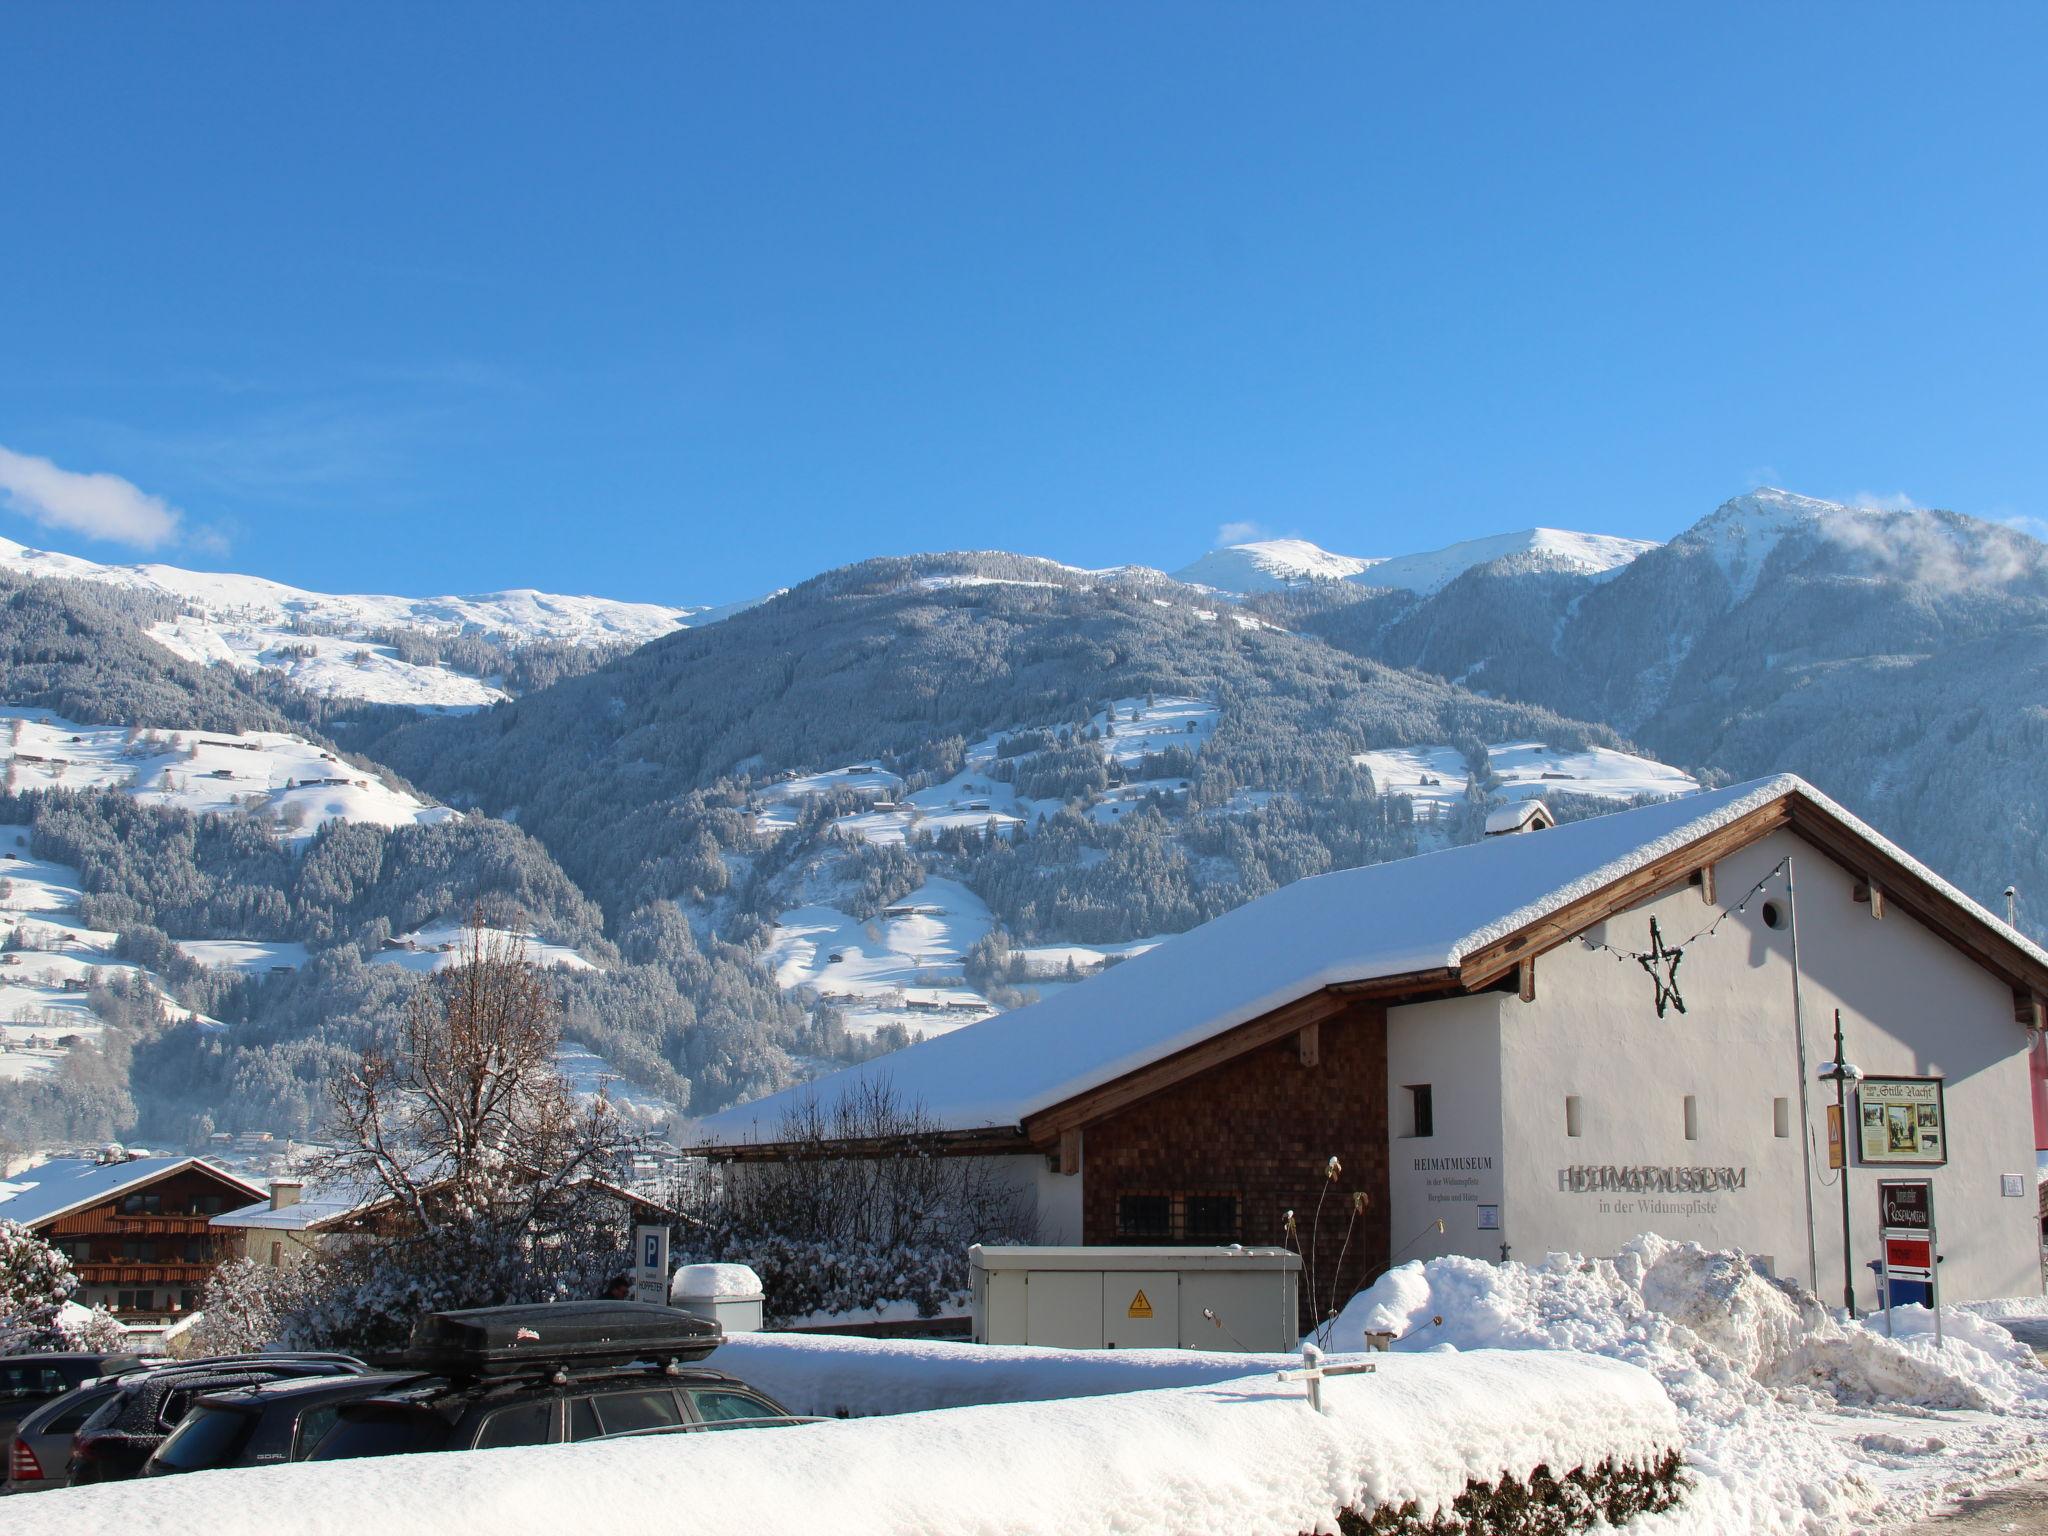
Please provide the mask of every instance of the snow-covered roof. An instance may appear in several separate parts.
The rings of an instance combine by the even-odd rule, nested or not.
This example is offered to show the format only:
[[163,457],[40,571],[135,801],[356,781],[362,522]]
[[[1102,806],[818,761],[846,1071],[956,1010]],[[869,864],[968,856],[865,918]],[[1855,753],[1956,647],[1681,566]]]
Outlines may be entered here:
[[1545,830],[1555,827],[1555,820],[1544,801],[1532,798],[1507,802],[1490,810],[1485,820],[1484,829],[1487,834],[1505,834],[1528,828],[1533,824]]
[[298,1201],[275,1209],[268,1197],[241,1208],[215,1215],[210,1226],[298,1232],[340,1218],[389,1198],[381,1186],[335,1183],[305,1190]]
[[773,1142],[786,1112],[813,1101],[828,1106],[862,1084],[886,1084],[901,1104],[919,1106],[947,1130],[1017,1127],[1028,1117],[1332,985],[1457,967],[1468,956],[1778,800],[1796,796],[1885,853],[2048,970],[2048,954],[1796,776],[1781,775],[1523,835],[1486,838],[1471,845],[1305,879],[1237,909],[1037,1004],[969,1025],[873,1061],[705,1118],[698,1128],[715,1146]]
[[0,1190],[0,1219],[35,1225],[94,1204],[188,1167],[199,1167],[231,1185],[253,1193],[253,1187],[199,1158],[166,1156],[104,1162],[88,1158],[56,1158],[13,1176]]

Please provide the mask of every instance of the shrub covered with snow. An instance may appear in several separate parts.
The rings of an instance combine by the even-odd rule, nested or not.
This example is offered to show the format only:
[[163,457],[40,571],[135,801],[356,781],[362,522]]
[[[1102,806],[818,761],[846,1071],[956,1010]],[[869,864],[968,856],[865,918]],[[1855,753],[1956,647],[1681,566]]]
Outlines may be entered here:
[[123,1346],[127,1337],[118,1322],[102,1309],[82,1307],[70,1300],[78,1283],[67,1256],[30,1229],[17,1222],[0,1220],[0,1355],[80,1349],[113,1349]]

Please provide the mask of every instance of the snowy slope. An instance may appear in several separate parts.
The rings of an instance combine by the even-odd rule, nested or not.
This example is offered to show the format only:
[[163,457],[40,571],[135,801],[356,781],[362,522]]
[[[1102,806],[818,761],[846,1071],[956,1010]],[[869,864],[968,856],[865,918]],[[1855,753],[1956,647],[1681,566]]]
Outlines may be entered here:
[[[32,1077],[56,1072],[73,1043],[98,1041],[104,1026],[89,1004],[89,986],[121,973],[143,980],[160,992],[164,989],[156,974],[115,956],[117,934],[85,927],[77,918],[82,889],[77,869],[35,857],[28,851],[29,831],[25,826],[0,825],[0,957],[0,1079]],[[225,1026],[171,1003],[168,1014],[215,1029]]]
[[[1536,741],[1498,743],[1487,748],[1489,765],[1498,783],[1490,799],[1500,804],[1559,792],[1623,802],[1645,795],[1676,796],[1693,793],[1701,787],[1691,775],[1653,759],[1602,747],[1570,752]],[[1359,754],[1353,760],[1369,770],[1380,793],[1400,793],[1415,802],[1419,819],[1444,813],[1467,798],[1470,773],[1462,752],[1447,745],[1378,750]]]
[[375,594],[333,595],[310,591],[249,575],[195,571],[159,564],[109,565],[0,539],[0,571],[26,576],[89,581],[170,596],[185,610],[177,619],[151,627],[150,636],[189,661],[281,670],[315,694],[421,706],[478,707],[505,695],[481,681],[440,667],[412,665],[376,648],[367,662],[354,663],[372,629],[412,629],[442,634],[484,634],[515,643],[540,640],[595,646],[636,646],[677,629],[715,621],[748,605],[675,607],[521,589],[476,595],[417,598]]
[[9,792],[94,789],[123,790],[142,803],[204,813],[258,815],[271,820],[280,839],[304,843],[327,821],[338,819],[392,827],[452,820],[458,812],[427,803],[295,735],[271,732],[142,731],[127,727],[79,725],[44,711],[0,710],[0,769]]

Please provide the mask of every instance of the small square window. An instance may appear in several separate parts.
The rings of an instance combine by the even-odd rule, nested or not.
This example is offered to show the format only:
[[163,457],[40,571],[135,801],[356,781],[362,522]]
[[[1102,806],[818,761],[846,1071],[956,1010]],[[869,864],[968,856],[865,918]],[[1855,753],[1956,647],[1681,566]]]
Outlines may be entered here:
[[1172,1197],[1162,1194],[1131,1194],[1119,1196],[1117,1208],[1117,1232],[1119,1237],[1170,1242],[1173,1235]]
[[1184,1237],[1191,1243],[1227,1243],[1238,1240],[1238,1202],[1235,1195],[1221,1194],[1189,1194],[1184,1201]]

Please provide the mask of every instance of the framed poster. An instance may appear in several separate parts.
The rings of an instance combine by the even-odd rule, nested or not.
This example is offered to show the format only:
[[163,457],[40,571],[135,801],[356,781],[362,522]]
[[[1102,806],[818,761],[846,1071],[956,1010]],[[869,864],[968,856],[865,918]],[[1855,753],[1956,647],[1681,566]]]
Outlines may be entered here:
[[1940,1078],[1894,1078],[1866,1077],[1857,1085],[1857,1147],[1861,1164],[1940,1166],[1947,1162],[1943,1084]]

